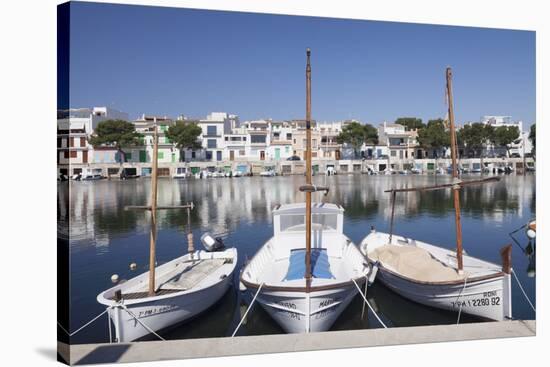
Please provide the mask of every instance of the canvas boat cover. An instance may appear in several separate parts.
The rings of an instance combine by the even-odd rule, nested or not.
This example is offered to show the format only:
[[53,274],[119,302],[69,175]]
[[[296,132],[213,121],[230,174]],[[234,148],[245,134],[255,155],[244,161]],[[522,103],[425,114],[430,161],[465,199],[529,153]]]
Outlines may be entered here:
[[442,282],[462,280],[467,276],[466,272],[460,276],[456,269],[443,263],[439,260],[433,257],[427,250],[414,246],[383,245],[368,253],[369,258],[374,261],[379,261],[384,267],[408,278],[425,282]]
[[[330,265],[326,249],[311,249],[311,257],[312,275],[314,278],[331,279],[335,278],[331,272]],[[291,251],[288,270],[287,274],[283,280],[290,281],[290,280],[303,279],[305,275],[305,249],[296,249]]]

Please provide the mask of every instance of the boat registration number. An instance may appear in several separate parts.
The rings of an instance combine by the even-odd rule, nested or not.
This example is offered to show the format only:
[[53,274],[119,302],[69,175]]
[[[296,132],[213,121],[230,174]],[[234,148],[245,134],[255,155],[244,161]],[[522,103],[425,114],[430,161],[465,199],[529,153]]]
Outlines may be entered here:
[[496,306],[500,305],[500,297],[496,296],[494,297],[487,297],[475,299],[470,300],[456,301],[451,302],[453,308],[466,307],[477,307],[492,306]]

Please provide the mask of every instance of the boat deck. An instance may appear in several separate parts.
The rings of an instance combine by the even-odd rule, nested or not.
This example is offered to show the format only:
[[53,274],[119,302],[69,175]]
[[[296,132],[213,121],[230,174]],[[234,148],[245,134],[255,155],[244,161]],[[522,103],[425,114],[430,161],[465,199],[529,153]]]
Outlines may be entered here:
[[[221,258],[214,259],[189,260],[180,263],[170,271],[159,275],[156,280],[157,288],[154,296],[160,296],[188,290],[196,286],[203,280],[213,273],[227,262],[227,259]],[[148,297],[148,283],[144,282],[139,286],[122,293],[122,299],[139,299]],[[109,299],[114,300],[114,296]]]

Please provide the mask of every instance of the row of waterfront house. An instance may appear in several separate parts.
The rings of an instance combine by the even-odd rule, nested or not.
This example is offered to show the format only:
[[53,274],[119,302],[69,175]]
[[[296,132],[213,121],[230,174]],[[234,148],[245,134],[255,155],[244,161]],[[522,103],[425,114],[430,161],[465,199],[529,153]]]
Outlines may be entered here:
[[[140,145],[124,148],[123,156],[115,147],[93,147],[88,141],[101,121],[112,119],[130,120],[128,114],[108,107],[93,107],[58,111],[57,159],[60,170],[68,175],[81,171],[83,167],[112,165],[143,166],[151,162],[153,147],[153,137],[154,125],[158,126],[159,138],[159,164],[167,166],[195,162],[205,165],[227,163],[236,164],[243,162],[275,166],[292,159],[304,160],[306,145],[305,120],[276,121],[267,119],[240,122],[238,116],[222,112],[211,113],[204,119],[189,119],[183,116],[174,119],[164,116],[143,116],[132,121],[137,131],[142,134]],[[321,162],[362,159],[382,160],[387,167],[396,168],[409,166],[417,160],[429,160],[450,155],[448,151],[439,151],[421,148],[417,140],[418,134],[416,130],[408,131],[402,125],[384,122],[378,125],[378,145],[363,144],[359,153],[346,144],[339,144],[336,139],[343,127],[354,120],[334,122],[313,122],[312,139],[312,159]],[[491,154],[499,155],[505,152],[515,157],[521,157],[531,150],[531,144],[520,120],[515,122],[508,116],[484,116],[481,122],[495,126],[517,126],[521,133],[520,138],[507,148],[486,147]],[[167,128],[179,121],[196,122],[203,130],[200,136],[201,148],[194,150],[186,149],[180,150],[165,135]]]

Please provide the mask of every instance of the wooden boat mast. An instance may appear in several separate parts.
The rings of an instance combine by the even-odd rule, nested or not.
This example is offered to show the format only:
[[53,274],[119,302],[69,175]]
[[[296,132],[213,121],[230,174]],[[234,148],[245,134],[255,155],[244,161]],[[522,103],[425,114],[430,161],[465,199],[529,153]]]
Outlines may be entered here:
[[[311,50],[307,47],[306,84],[306,149],[306,185],[312,185],[312,181],[311,142],[311,71],[310,58]],[[307,190],[306,195],[306,245],[305,266],[306,270],[305,274],[306,282],[306,291],[309,292],[311,280],[311,198],[312,192]]]
[[452,89],[452,71],[450,67],[447,67],[446,72],[446,83],[448,103],[448,112],[450,127],[451,148],[452,170],[452,175],[454,183],[456,183],[453,187],[453,196],[455,212],[456,242],[456,247],[457,265],[459,273],[463,271],[463,258],[462,235],[461,221],[460,204],[460,185],[458,185],[457,149],[456,132],[454,120],[453,98]]
[[[124,210],[133,209],[149,210],[151,214],[150,245],[149,266],[149,279],[148,296],[155,296],[155,281],[156,259],[157,219],[157,210],[164,209],[187,209],[189,232],[190,230],[190,210],[194,208],[194,204],[190,203],[185,205],[173,206],[157,206],[158,180],[158,133],[156,121],[154,125],[153,144],[152,171],[151,176],[151,204],[148,206],[126,206]],[[191,259],[193,259],[192,251],[194,251],[192,233],[188,237],[188,250],[191,254]]]
[[157,234],[156,227],[157,193],[158,173],[158,134],[156,122],[154,126],[153,145],[152,173],[151,192],[151,218],[150,241],[149,271],[149,288],[148,292],[149,296],[155,296],[155,276],[156,254],[156,238]]
[[458,176],[457,154],[458,150],[457,144],[456,131],[454,119],[454,112],[452,88],[452,68],[446,67],[446,87],[448,107],[448,112],[450,128],[451,146],[452,172],[453,182],[449,184],[442,184],[438,185],[413,188],[393,189],[384,191],[392,193],[391,206],[392,204],[390,231],[389,238],[391,243],[393,231],[393,223],[395,200],[395,194],[398,192],[428,191],[448,188],[452,188],[453,192],[453,199],[455,211],[456,243],[457,269],[459,273],[463,273],[463,257],[462,234],[459,190],[463,187],[468,185],[483,184],[500,180],[496,177],[477,180],[465,181],[461,181]]

